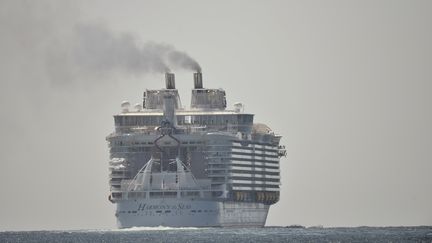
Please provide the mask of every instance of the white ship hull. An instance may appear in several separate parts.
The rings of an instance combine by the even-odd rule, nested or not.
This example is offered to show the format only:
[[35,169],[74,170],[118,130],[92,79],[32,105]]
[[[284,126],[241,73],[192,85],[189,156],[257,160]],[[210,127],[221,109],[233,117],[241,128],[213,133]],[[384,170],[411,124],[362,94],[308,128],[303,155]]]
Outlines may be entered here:
[[230,226],[253,227],[263,227],[267,217],[269,206],[261,203],[233,202],[226,202],[203,200],[196,200],[173,198],[159,198],[157,199],[148,199],[126,200],[118,201],[116,214],[117,220],[118,228],[140,227],[167,226],[172,227],[226,227]]
[[174,227],[264,227],[269,207],[279,201],[280,189],[280,157],[287,155],[285,148],[279,144],[281,137],[264,124],[254,123],[254,114],[244,112],[242,103],[236,103],[233,110],[227,109],[225,90],[204,88],[202,82],[202,75],[200,71],[194,73],[194,86],[192,90],[190,109],[181,105],[179,92],[175,87],[175,77],[173,73],[165,73],[166,88],[144,91],[143,103],[135,106],[135,110],[129,110],[130,102],[122,102],[122,112],[114,116],[115,130],[107,138],[110,151],[109,176],[110,193],[108,197],[110,202],[117,204],[116,216],[118,228],[167,226]]

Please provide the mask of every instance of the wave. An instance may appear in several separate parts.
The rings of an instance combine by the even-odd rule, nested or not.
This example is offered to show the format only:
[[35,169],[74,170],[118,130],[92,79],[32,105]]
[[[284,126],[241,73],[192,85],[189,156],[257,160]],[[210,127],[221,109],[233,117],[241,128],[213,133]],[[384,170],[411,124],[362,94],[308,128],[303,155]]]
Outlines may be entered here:
[[156,231],[173,230],[197,230],[202,229],[204,228],[190,227],[173,227],[161,226],[157,226],[155,227],[135,227],[120,229],[115,230],[118,231]]
[[170,231],[177,230],[175,231],[182,230],[197,230],[204,229],[206,228],[198,227],[174,227],[160,226],[157,226],[153,227],[135,227],[119,229],[97,229],[81,230],[77,230],[83,232],[83,231],[92,232],[125,232],[144,231]]

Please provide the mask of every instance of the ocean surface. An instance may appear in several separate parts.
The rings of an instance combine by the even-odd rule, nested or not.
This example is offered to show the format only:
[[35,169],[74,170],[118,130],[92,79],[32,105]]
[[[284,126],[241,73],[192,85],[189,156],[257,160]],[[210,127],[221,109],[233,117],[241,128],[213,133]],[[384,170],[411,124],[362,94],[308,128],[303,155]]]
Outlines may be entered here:
[[222,243],[239,242],[432,242],[432,226],[422,226],[420,227],[366,227],[344,228],[325,228],[315,227],[311,228],[279,227],[251,228],[171,228],[167,227],[145,228],[136,228],[117,230],[88,230],[66,231],[20,231],[0,232],[0,242],[224,242]]

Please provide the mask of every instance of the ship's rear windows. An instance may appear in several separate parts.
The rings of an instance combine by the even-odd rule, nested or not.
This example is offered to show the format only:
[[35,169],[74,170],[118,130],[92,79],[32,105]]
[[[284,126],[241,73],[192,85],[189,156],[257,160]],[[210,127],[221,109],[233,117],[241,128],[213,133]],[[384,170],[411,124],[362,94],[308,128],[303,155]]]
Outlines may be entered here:
[[161,116],[116,116],[115,115],[114,120],[116,126],[156,126],[160,125],[162,118]]

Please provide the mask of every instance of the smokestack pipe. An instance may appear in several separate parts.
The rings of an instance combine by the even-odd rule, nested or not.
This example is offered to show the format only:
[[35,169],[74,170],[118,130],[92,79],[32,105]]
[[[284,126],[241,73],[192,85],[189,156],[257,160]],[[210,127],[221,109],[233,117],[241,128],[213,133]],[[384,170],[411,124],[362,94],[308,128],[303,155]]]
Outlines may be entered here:
[[175,89],[175,77],[174,73],[165,73],[166,89]]
[[198,73],[194,73],[194,88],[197,89],[203,89],[202,74],[201,72],[196,72]]

